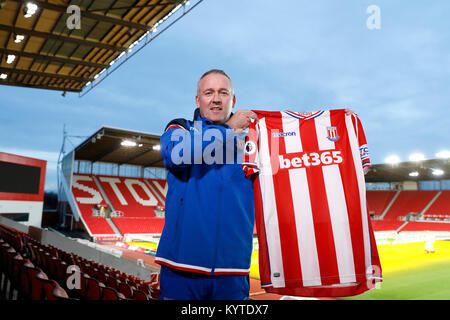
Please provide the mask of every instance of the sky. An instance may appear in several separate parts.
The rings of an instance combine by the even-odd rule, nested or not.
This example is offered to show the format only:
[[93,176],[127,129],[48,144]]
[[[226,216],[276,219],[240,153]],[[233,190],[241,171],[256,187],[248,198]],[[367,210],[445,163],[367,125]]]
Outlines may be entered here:
[[195,107],[196,85],[199,77],[206,71],[213,68],[223,69],[232,78],[237,98],[236,109],[310,111],[349,107],[356,111],[363,125],[373,163],[383,163],[387,155],[396,154],[405,162],[413,152],[421,152],[428,158],[434,158],[437,152],[450,149],[449,129],[450,123],[450,21],[444,13],[450,11],[450,2],[446,0],[427,1],[373,0],[324,0],[314,1],[292,0],[206,0],[141,50],[81,99],[77,93],[68,93],[64,98],[59,91],[0,86],[0,151],[47,160],[46,190],[57,190],[56,173],[58,155],[62,146],[64,124],[69,135],[88,136],[104,125],[159,134],[170,120],[176,118],[192,118]]

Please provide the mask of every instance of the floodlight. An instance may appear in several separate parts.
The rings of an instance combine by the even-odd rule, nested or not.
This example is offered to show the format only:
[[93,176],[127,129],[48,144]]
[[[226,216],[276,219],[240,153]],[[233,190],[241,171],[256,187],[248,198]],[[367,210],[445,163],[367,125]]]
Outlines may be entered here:
[[409,160],[412,161],[418,162],[421,161],[425,160],[425,156],[423,154],[419,153],[414,153],[409,156]]
[[414,177],[415,177],[419,176],[419,172],[415,171],[414,172],[410,172],[409,175],[409,176]]
[[23,35],[21,35],[17,34],[14,41],[16,43],[20,43],[23,39],[24,41],[25,36]]
[[26,18],[28,18],[34,15],[36,12],[38,8],[38,7],[35,3],[31,2],[27,2],[24,7],[23,11],[25,19]]
[[7,58],[6,63],[9,64],[10,64],[15,60],[16,56],[12,54],[8,54],[10,55],[7,55]]
[[122,146],[126,146],[129,147],[127,146],[133,147],[137,145],[136,142],[128,140],[123,140],[121,143]]
[[444,171],[440,169],[432,169],[432,174],[438,176],[440,176],[444,174]]
[[153,150],[160,150],[161,148],[161,146],[159,145],[155,145],[151,148],[153,148]]
[[444,159],[449,159],[450,157],[450,151],[446,150],[436,153],[436,157]]
[[7,74],[3,73],[0,74],[0,79],[7,79]]
[[385,162],[389,164],[398,164],[400,162],[400,158],[396,155],[392,155],[390,156],[389,156],[385,158]]

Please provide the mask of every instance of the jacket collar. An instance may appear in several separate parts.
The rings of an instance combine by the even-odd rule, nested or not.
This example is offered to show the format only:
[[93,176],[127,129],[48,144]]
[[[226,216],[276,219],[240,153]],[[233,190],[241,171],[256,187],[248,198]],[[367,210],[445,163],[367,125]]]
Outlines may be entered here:
[[[193,122],[194,121],[203,121],[201,122],[209,125],[214,124],[211,121],[207,119],[202,117],[200,114],[200,109],[198,108],[196,108],[194,112]],[[222,126],[228,128],[230,127],[226,124],[222,124]],[[233,113],[231,113],[230,117],[233,116]]]

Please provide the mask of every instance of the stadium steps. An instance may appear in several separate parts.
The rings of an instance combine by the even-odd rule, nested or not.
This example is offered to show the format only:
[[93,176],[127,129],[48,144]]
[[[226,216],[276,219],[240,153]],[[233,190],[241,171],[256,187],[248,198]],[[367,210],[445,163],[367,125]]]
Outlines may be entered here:
[[[94,182],[95,182],[97,186],[105,201],[111,209],[115,211],[115,209],[112,204],[106,193],[103,188],[100,182],[97,177],[98,176],[93,175]],[[111,218],[107,217],[106,220],[117,236],[123,237],[123,235],[118,228],[114,223]]]
[[367,203],[369,210],[370,215],[380,219],[381,216],[385,209],[397,192],[393,190],[371,190],[367,192]]
[[442,193],[442,191],[439,191],[436,195],[425,207],[418,217],[418,218],[422,218],[428,210],[433,204],[440,196]]
[[439,215],[445,217],[449,217],[450,219],[450,190],[443,190],[442,192],[441,190],[441,194],[439,197],[427,211],[425,214],[426,216],[431,215]]
[[389,210],[392,206],[395,201],[398,197],[400,195],[401,191],[399,190],[392,199],[385,209],[381,215],[380,220],[383,220],[385,216]]
[[160,202],[164,204],[165,203],[165,199],[162,198],[159,193],[152,184],[152,183],[149,182],[148,179],[144,179],[144,183],[149,187],[153,194],[157,197]]
[[412,216],[416,216],[420,214],[438,193],[438,190],[402,190],[391,207],[383,217],[383,220],[404,220],[408,215]]
[[401,229],[403,229],[409,222],[410,221],[405,221],[400,227],[395,230],[396,233],[399,233]]

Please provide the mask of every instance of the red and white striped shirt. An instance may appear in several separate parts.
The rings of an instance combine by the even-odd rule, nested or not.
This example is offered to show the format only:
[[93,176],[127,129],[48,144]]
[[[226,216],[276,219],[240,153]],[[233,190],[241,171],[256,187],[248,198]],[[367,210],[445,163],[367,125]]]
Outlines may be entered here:
[[259,243],[259,263],[261,284],[267,292],[290,295],[307,296],[346,296],[359,294],[374,287],[375,281],[381,281],[381,266],[367,209],[364,170],[370,166],[366,140],[360,121],[356,115],[347,115],[343,109],[310,113],[255,111],[259,120],[251,124],[244,152],[243,167],[247,176],[255,174],[254,187],[256,221]]

